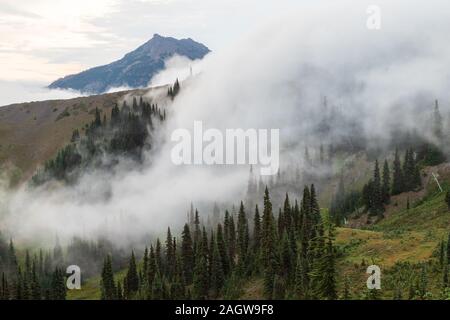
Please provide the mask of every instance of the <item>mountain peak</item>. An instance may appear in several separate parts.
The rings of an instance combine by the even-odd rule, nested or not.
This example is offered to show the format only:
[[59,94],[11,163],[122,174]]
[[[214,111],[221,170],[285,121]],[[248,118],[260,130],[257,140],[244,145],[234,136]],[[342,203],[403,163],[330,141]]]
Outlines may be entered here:
[[126,86],[134,88],[143,87],[147,86],[153,76],[164,68],[164,61],[174,55],[184,56],[192,60],[201,59],[210,51],[206,46],[191,39],[179,39],[168,37],[155,33],[151,39],[133,51],[128,53],[121,59],[106,65],[93,68],[74,75],[70,75],[57,80],[49,85],[50,88],[72,89],[90,93],[102,93],[113,87],[117,87]]

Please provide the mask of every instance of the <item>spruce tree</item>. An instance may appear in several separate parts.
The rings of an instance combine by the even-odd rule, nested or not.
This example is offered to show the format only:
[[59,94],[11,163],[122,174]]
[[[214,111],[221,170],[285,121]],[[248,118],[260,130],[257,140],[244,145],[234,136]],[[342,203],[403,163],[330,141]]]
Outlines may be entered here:
[[159,271],[155,274],[155,277],[152,284],[152,293],[151,295],[153,300],[160,300],[164,299],[164,285],[162,277]]
[[197,210],[195,210],[194,227],[194,250],[198,245],[200,240],[201,234],[200,225],[199,214]]
[[268,299],[272,299],[273,297],[274,285],[275,275],[274,266],[270,265],[266,267],[264,274],[264,296]]
[[182,234],[181,255],[182,268],[186,283],[188,284],[192,283],[192,273],[194,266],[194,254],[192,241],[190,231],[188,224],[185,224],[183,230]]
[[117,300],[123,300],[124,296],[123,298],[123,292],[122,288],[121,283],[119,280],[117,283],[117,289],[116,296]]
[[398,151],[396,148],[395,154],[395,158],[393,164],[393,174],[392,191],[392,195],[396,195],[402,193],[404,190],[404,182],[402,169]]
[[321,219],[320,210],[317,199],[314,184],[312,184],[310,190],[310,202],[311,200],[310,209],[310,213],[312,221],[312,224],[313,228],[318,225],[321,224]]
[[236,246],[236,230],[233,216],[231,215],[230,214],[229,223],[228,237],[228,241],[227,246],[228,244],[230,262],[230,266],[234,266],[235,262]]
[[210,288],[212,292],[212,298],[217,298],[221,291],[222,287],[224,283],[224,272],[221,258],[217,242],[214,241],[212,250],[211,267],[211,273]]
[[171,279],[171,278],[173,274],[173,269],[175,261],[174,262],[175,256],[175,254],[173,246],[173,241],[170,229],[170,226],[167,231],[167,235],[165,248],[166,266],[165,270],[166,270],[168,278]]
[[65,300],[66,298],[66,285],[63,271],[59,268],[56,268],[54,272],[53,271],[51,286],[51,299],[54,300]]
[[142,265],[143,263],[142,270],[142,275],[143,273],[142,279],[144,283],[147,283],[148,281],[148,268],[149,260],[148,253],[148,249],[149,248],[145,247],[143,260]]
[[156,264],[159,271],[163,271],[162,254],[161,243],[158,237],[157,239],[155,249],[155,254]]
[[442,144],[443,138],[442,117],[439,110],[438,100],[435,100],[435,105],[433,117],[433,133],[440,146],[441,142]]
[[222,229],[222,225],[219,223],[217,227],[217,244],[219,253],[221,260],[222,268],[225,275],[228,275],[230,271],[229,257],[228,256],[226,245]]
[[261,245],[261,219],[259,214],[258,205],[255,206],[255,211],[253,225],[254,229],[253,230],[253,252],[257,254],[259,252]]
[[264,198],[264,208],[262,220],[262,252],[263,264],[266,268],[274,263],[274,257],[275,245],[276,237],[275,224],[272,212],[272,204],[270,200],[269,192],[267,186],[266,186]]
[[295,232],[295,228],[292,215],[291,209],[291,205],[290,203],[288,194],[286,193],[283,210],[284,224],[287,232],[290,233],[291,233]]
[[104,261],[101,278],[101,299],[104,300],[111,300],[115,299],[116,295],[116,291],[112,267],[111,256],[107,255]]
[[293,258],[294,254],[293,254],[288,236],[287,232],[285,230],[282,235],[280,246],[280,272],[283,276],[285,279],[290,280],[291,278],[293,266],[292,265],[294,259]]
[[304,267],[303,269],[304,263],[301,254],[297,255],[295,271],[294,284],[294,289],[295,297],[300,299],[304,297],[303,296],[305,284],[306,273],[304,271]]
[[374,173],[373,180],[373,188],[372,192],[373,194],[372,196],[373,200],[372,211],[374,214],[381,215],[384,210],[383,205],[383,201],[381,185],[380,171],[379,169],[378,160],[376,160],[375,163]]
[[390,200],[390,173],[389,166],[387,160],[384,161],[383,169],[382,188],[382,197],[383,203],[388,204]]
[[323,266],[321,270],[322,275],[322,279],[320,281],[319,285],[321,297],[329,300],[333,300],[337,299],[336,282],[336,276],[334,252],[331,239],[328,238],[326,249],[326,253],[323,259]]
[[193,278],[193,298],[197,300],[202,300],[207,299],[209,287],[208,286],[208,274],[207,261],[203,254],[200,253],[200,250],[197,250],[195,261],[195,264]]
[[278,220],[277,218],[278,226],[278,234],[282,234],[285,229],[285,224],[282,210],[279,207]]
[[237,226],[238,230],[237,242],[238,246],[238,252],[239,262],[242,266],[246,261],[248,247],[249,237],[249,233],[247,220],[244,207],[242,200],[241,202],[238,217],[238,222]]
[[158,272],[158,268],[156,256],[152,244],[150,247],[149,261],[148,264],[148,275],[147,273],[148,289],[150,290],[152,289],[152,285],[156,274]]
[[8,283],[6,274],[3,271],[2,274],[0,288],[0,300],[9,300],[10,298],[9,286]]
[[132,297],[136,293],[139,288],[139,280],[134,252],[133,250],[129,261],[129,263],[128,270],[126,276],[127,286],[127,290],[126,294],[125,294],[128,299]]

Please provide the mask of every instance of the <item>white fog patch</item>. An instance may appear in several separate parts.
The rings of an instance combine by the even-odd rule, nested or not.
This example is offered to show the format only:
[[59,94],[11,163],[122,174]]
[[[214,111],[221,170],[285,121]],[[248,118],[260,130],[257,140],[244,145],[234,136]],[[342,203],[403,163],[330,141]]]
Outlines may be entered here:
[[46,88],[46,83],[23,82],[13,81],[8,81],[0,80],[0,106],[3,106],[15,103],[50,100],[61,99],[70,99],[87,95],[75,90],[51,89]]
[[[202,121],[205,127],[217,129],[224,133],[227,128],[280,128],[280,167],[284,168],[283,151],[301,163],[304,145],[316,145],[322,142],[310,130],[324,118],[318,107],[326,94],[330,104],[344,111],[345,116],[360,124],[369,141],[388,136],[391,128],[417,128],[425,124],[414,122],[412,118],[418,112],[431,113],[434,99],[445,99],[450,85],[450,44],[448,40],[450,2],[436,0],[425,3],[406,1],[378,1],[382,14],[382,28],[374,32],[366,28],[367,3],[343,2],[321,6],[307,5],[299,12],[275,19],[236,40],[234,44],[202,61],[201,72],[190,81],[182,82],[180,93],[168,110],[168,120],[160,134],[162,138],[156,154],[148,154],[148,162],[141,171],[124,165],[108,176],[87,173],[76,186],[56,189],[51,192],[20,190],[9,198],[4,225],[12,229],[17,237],[29,238],[58,235],[88,235],[105,234],[118,241],[130,241],[150,232],[163,232],[168,225],[183,225],[191,200],[197,206],[203,203],[238,201],[244,198],[249,168],[237,166],[228,167],[212,166],[175,166],[170,157],[172,145],[168,143],[171,132],[178,128],[187,128],[196,120]],[[172,83],[178,75],[169,73],[170,67],[158,77],[161,82]],[[335,125],[333,138],[350,131],[345,125]],[[199,211],[203,218],[210,212],[206,205]],[[449,113],[448,102],[442,104],[442,114]]]
[[131,90],[136,89],[128,86],[119,86],[121,87],[116,87],[108,88],[105,93],[113,93],[118,92]]
[[173,84],[177,78],[181,81],[185,80],[192,76],[194,76],[201,73],[204,59],[208,59],[208,56],[212,54],[210,53],[202,59],[192,60],[185,56],[175,55],[171,57],[165,61],[165,68],[161,71],[152,77],[149,86],[159,86],[169,84]]

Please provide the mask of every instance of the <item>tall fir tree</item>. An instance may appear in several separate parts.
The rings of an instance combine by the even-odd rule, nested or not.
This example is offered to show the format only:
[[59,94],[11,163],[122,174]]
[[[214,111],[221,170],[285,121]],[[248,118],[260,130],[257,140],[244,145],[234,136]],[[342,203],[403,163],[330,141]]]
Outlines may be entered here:
[[132,298],[139,288],[139,278],[137,270],[136,261],[134,253],[134,251],[132,251],[126,276],[126,280],[127,286],[125,294],[128,299]]
[[404,182],[402,169],[398,151],[398,149],[396,149],[395,154],[395,156],[393,164],[393,174],[392,191],[392,195],[396,195],[402,193],[404,190]]
[[253,251],[254,253],[258,253],[260,249],[261,245],[261,220],[259,212],[258,205],[255,206],[255,211],[253,223]]
[[390,174],[389,166],[387,160],[385,160],[384,163],[383,168],[382,187],[382,197],[383,203],[388,204],[390,200]]
[[246,262],[249,239],[249,233],[248,224],[243,203],[241,200],[239,212],[237,227],[238,231],[237,235],[238,253],[239,261],[242,267]]
[[181,259],[183,272],[185,279],[186,283],[188,284],[192,283],[192,273],[194,266],[194,256],[193,245],[190,232],[189,225],[185,223],[182,234],[181,253]]

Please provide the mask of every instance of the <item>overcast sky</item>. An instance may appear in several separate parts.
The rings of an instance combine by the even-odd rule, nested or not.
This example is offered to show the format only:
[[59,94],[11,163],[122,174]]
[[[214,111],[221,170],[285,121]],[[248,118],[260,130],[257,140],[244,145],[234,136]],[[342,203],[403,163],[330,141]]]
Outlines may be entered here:
[[75,73],[90,67],[108,63],[120,58],[125,54],[150,39],[154,33],[179,38],[190,37],[205,44],[213,50],[219,50],[241,33],[249,30],[269,18],[291,10],[302,1],[296,0],[275,1],[269,0],[94,0],[0,0],[0,81],[41,82],[46,83],[68,74]]

